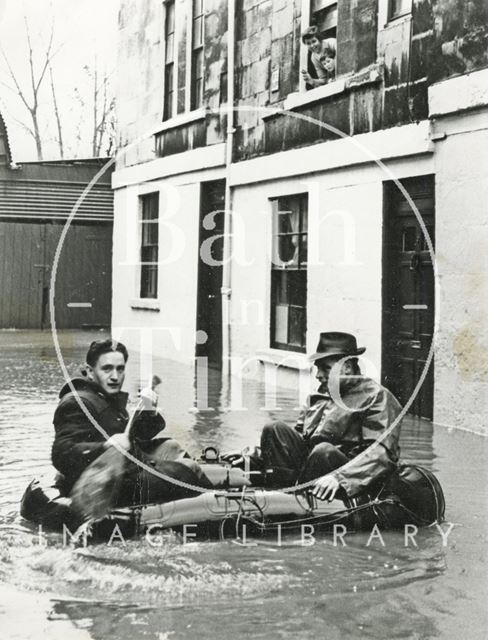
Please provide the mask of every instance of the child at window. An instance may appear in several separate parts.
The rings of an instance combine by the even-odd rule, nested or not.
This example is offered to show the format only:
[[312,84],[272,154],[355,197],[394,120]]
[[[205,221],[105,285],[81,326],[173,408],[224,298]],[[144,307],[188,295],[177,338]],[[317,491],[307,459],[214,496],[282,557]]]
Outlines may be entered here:
[[320,86],[326,84],[335,77],[336,59],[336,47],[337,43],[336,38],[329,38],[323,39],[317,27],[315,26],[309,26],[302,34],[302,42],[307,48],[310,54],[310,58],[315,70],[317,78],[313,78],[307,70],[302,70],[302,75],[307,85],[314,87]]

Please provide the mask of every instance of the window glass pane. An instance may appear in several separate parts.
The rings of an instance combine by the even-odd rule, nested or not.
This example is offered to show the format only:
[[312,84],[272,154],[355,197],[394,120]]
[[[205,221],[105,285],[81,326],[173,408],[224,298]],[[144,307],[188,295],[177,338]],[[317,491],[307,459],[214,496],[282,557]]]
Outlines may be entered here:
[[311,5],[311,13],[313,13],[322,9],[330,7],[332,5],[337,5],[337,2],[334,2],[330,0],[312,0]]
[[157,298],[157,268],[150,266],[143,265],[141,268],[141,298]]
[[306,234],[300,236],[300,242],[299,261],[301,266],[305,266],[307,264],[308,258],[308,238]]
[[220,103],[226,103],[227,101],[227,89],[228,77],[227,72],[222,72],[220,76]]
[[279,246],[278,259],[287,264],[282,266],[287,266],[298,265],[299,253],[298,255],[299,235],[286,235],[284,236],[279,236]]
[[405,15],[411,12],[412,8],[412,0],[390,0],[389,11],[389,15],[390,19],[391,19]]
[[289,334],[288,338],[289,344],[298,347],[305,347],[305,336],[304,323],[305,311],[303,308],[295,307],[290,307],[288,319],[289,327]]
[[203,102],[203,49],[201,48],[193,52],[192,63],[192,98],[191,105],[192,109],[202,106]]
[[174,34],[169,35],[166,40],[165,60],[166,64],[174,61]]
[[203,0],[193,0],[193,16],[195,17],[203,13]]
[[283,344],[287,344],[288,340],[288,307],[283,305],[277,305],[275,309],[275,325],[274,338],[275,342]]
[[175,7],[174,2],[167,2],[166,5],[166,15],[165,34],[166,36],[171,33],[175,31]]
[[197,48],[203,45],[203,27],[204,23],[203,16],[201,16],[193,20],[193,37],[192,35],[193,48]]
[[168,92],[173,91],[173,79],[174,75],[173,72],[173,65],[169,65],[166,67],[165,88]]
[[275,271],[273,275],[274,285],[274,295],[273,299],[276,304],[287,304],[288,297],[287,293],[288,271]]
[[147,237],[147,244],[156,245],[158,244],[158,222],[149,222],[144,225],[146,229]]
[[300,213],[298,207],[296,207],[295,210],[283,210],[278,212],[278,233],[295,233],[299,231]]
[[287,296],[288,304],[292,305],[306,307],[306,271],[302,270],[295,270],[293,271],[288,271],[288,285]]
[[164,113],[163,115],[164,119],[168,119],[172,117],[173,111],[173,80],[174,76],[173,71],[173,64],[171,64],[166,66],[165,72],[164,107]]

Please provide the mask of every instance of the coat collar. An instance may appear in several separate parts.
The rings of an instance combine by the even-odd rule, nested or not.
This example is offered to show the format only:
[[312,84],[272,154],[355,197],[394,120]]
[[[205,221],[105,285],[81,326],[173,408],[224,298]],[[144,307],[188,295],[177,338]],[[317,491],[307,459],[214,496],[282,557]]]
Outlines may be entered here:
[[[76,391],[87,390],[95,393],[109,404],[120,410],[125,410],[128,402],[128,393],[121,391],[114,396],[107,395],[99,385],[87,378],[85,368],[80,367],[72,377],[70,382]],[[62,387],[59,394],[59,399],[72,392],[71,385],[67,382]]]

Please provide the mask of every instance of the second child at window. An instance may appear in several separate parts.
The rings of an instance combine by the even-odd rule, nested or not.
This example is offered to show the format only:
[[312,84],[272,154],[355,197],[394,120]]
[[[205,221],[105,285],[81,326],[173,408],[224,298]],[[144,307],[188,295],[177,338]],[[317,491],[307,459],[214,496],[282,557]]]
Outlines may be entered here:
[[326,84],[335,77],[336,59],[336,47],[337,43],[336,38],[322,38],[321,34],[316,26],[309,26],[302,34],[302,41],[309,51],[311,61],[315,70],[316,77],[312,77],[308,71],[302,69],[302,75],[307,85],[313,88],[319,86]]

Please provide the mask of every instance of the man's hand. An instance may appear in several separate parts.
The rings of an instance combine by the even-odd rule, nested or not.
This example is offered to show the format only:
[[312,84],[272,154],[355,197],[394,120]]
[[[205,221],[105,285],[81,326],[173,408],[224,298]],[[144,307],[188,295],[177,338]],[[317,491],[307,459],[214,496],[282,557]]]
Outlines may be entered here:
[[112,436],[106,441],[104,445],[107,450],[111,446],[119,447],[125,450],[129,450],[131,445],[128,436],[124,433],[117,433]]
[[233,467],[238,467],[244,464],[244,457],[242,452],[232,452],[230,453],[222,454],[221,457],[222,460],[229,463]]
[[326,500],[331,501],[335,498],[336,493],[340,486],[338,481],[336,477],[330,474],[328,474],[321,477],[316,481],[312,490],[312,494],[317,498],[321,500]]
[[314,80],[306,70],[301,70],[301,73],[303,78],[306,83],[312,85],[314,84]]

